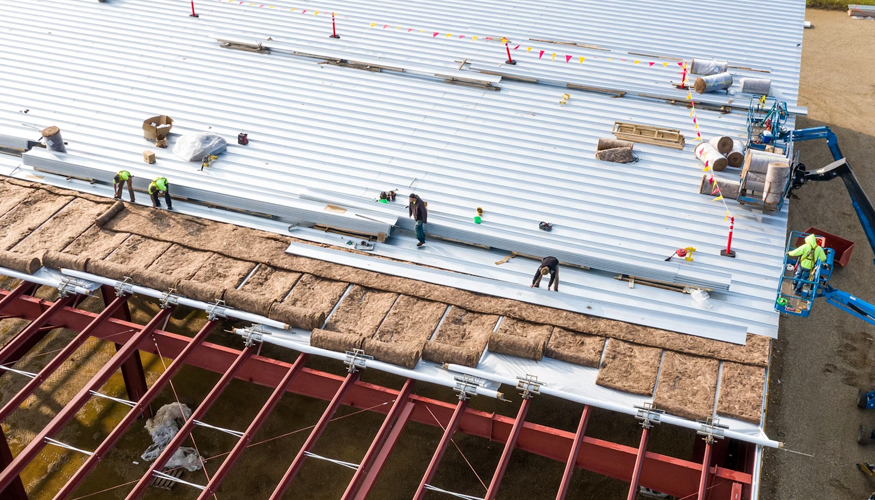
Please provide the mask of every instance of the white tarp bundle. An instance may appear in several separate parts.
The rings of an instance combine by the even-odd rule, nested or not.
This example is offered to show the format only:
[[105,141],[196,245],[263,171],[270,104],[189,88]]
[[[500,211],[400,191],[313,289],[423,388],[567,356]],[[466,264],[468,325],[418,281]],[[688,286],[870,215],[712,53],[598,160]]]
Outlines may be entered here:
[[[140,457],[144,460],[150,462],[155,460],[179,431],[177,420],[186,420],[191,416],[192,412],[187,405],[176,403],[168,403],[160,408],[151,419],[146,420],[145,427],[154,441]],[[179,447],[164,468],[174,468],[183,467],[190,471],[195,471],[201,469],[201,459],[194,448],[186,447]]]
[[187,161],[200,161],[208,155],[215,155],[225,151],[227,147],[227,141],[218,135],[211,133],[201,132],[184,134],[177,140],[173,150],[174,154]]

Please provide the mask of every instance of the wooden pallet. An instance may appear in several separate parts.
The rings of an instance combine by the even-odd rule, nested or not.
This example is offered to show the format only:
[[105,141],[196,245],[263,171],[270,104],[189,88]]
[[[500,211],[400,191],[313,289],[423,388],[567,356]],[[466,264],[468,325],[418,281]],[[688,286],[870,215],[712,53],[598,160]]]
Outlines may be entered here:
[[668,129],[651,126],[620,122],[615,122],[613,132],[617,139],[666,147],[677,149],[683,149],[685,142],[684,136],[677,129]]
[[[176,486],[177,482],[163,477],[156,477],[153,481],[150,486],[160,489],[167,490],[172,490]],[[163,472],[178,479],[183,475],[184,470],[181,468],[177,468],[175,469],[165,469]]]

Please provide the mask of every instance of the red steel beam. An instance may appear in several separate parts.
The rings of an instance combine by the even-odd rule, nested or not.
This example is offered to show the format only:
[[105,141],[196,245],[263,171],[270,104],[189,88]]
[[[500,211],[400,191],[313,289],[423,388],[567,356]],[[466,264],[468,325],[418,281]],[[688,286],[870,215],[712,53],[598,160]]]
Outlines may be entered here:
[[528,411],[531,402],[531,398],[525,397],[522,401],[521,405],[500,459],[486,493],[484,500],[494,500],[504,476],[512,453],[517,441]]
[[128,296],[117,298],[113,301],[71,341],[32,379],[8,402],[0,410],[0,422],[4,421],[15,410],[84,343],[98,327],[102,325],[120,307],[127,302]]
[[70,295],[55,302],[44,312],[35,319],[4,346],[0,352],[0,364],[8,365],[16,362],[34,346],[49,330],[42,331],[42,328],[62,309],[74,300],[75,296]]
[[359,370],[348,374],[330,402],[328,406],[313,429],[281,480],[270,497],[270,500],[280,500],[283,496],[306,459],[306,453],[310,451],[327,427],[336,411],[339,407],[345,396],[358,380],[362,374]]
[[[0,498],[7,500],[28,500],[27,493],[20,478],[17,475],[14,481],[4,490],[0,490]],[[1,426],[0,427],[0,469],[6,468],[13,460],[13,456],[9,448],[7,440]]]
[[[643,486],[680,498],[698,489],[702,464],[649,452],[644,457],[645,466],[639,483]],[[618,480],[629,481],[638,453],[636,448],[584,436],[576,466]],[[516,448],[558,461],[566,461],[574,439],[574,433],[526,422],[520,434]],[[459,426],[459,432],[503,443],[513,424],[513,418],[468,409]],[[343,377],[305,368],[288,389],[293,393],[325,400],[331,399],[342,382]],[[248,364],[237,375],[238,379],[273,388],[277,385],[289,368],[290,364],[254,355]],[[379,413],[387,413],[390,406],[383,404],[397,397],[397,391],[358,381],[350,391],[348,400],[351,406],[362,409],[370,408]],[[204,342],[192,354],[188,364],[222,374],[237,356],[238,350]],[[416,404],[410,417],[413,421],[435,426],[432,413],[442,421],[447,421],[454,410],[454,404],[414,395],[410,399]],[[710,489],[712,500],[729,499],[733,482],[751,485],[751,473],[717,467],[712,478],[716,485]],[[7,314],[27,319],[38,317],[52,303],[23,295],[8,307]],[[55,316],[54,324],[79,331],[95,318],[97,314],[66,307]],[[95,336],[116,341],[127,341],[133,334],[127,331],[140,325],[116,319],[111,319],[95,332]],[[155,337],[164,356],[174,359],[188,344],[190,339],[184,336],[156,330]],[[155,353],[155,347],[150,338],[140,342],[139,350]],[[5,296],[9,291],[0,290],[0,296]]]
[[444,431],[444,433],[415,494],[412,500],[422,500],[425,494],[427,484],[431,482],[442,458],[452,438],[459,426],[468,406],[468,399],[460,399]]
[[555,500],[564,500],[568,492],[572,475],[577,465],[579,458],[579,452],[591,412],[590,406],[585,406],[581,416],[577,430],[571,446],[563,475],[562,481]]
[[395,400],[392,407],[371,444],[343,495],[341,500],[352,500],[365,476],[369,473],[371,466],[382,448],[396,420],[406,406],[406,404],[415,384],[415,380],[408,378]]
[[198,407],[185,422],[174,437],[148,469],[130,493],[126,496],[126,500],[134,500],[139,499],[154,480],[154,471],[161,471],[176,451],[191,434],[197,421],[201,420],[206,413],[221,395],[245,363],[255,353],[256,345],[252,345],[239,352],[238,356]]
[[399,415],[396,422],[383,445],[382,445],[367,474],[363,480],[361,486],[355,496],[355,500],[365,500],[368,496],[380,473],[392,451],[408,422],[415,407],[413,402],[408,401]]
[[[30,294],[38,285],[25,281],[21,281],[12,291],[5,291],[5,296],[0,301],[0,312],[3,312],[6,307],[16,301],[21,296],[25,294]],[[8,317],[4,315],[3,319]]]
[[646,450],[649,438],[650,426],[645,425],[643,429],[633,472],[628,495],[626,500],[634,500],[638,497],[641,472],[644,464],[644,459],[646,454]]
[[710,471],[710,464],[712,453],[712,441],[706,440],[705,445],[704,456],[702,464],[702,471],[697,499],[700,500],[705,500],[708,487],[708,482]]
[[[97,391],[113,374],[130,355],[136,352],[138,344],[149,336],[170,313],[172,309],[162,309],[146,326],[138,327],[139,331],[126,342],[124,348],[116,353],[105,366],[100,369],[92,378],[55,417],[27,446],[0,475],[0,492],[9,486],[31,460],[36,457],[46,444],[46,438],[50,438],[63,428],[66,423],[74,417],[75,413],[85,405],[91,396],[91,391]],[[61,303],[66,299],[62,299],[54,304]]]
[[249,426],[242,437],[238,441],[220,467],[213,476],[199,496],[197,500],[205,500],[214,494],[231,469],[241,456],[250,442],[287,391],[292,381],[301,370],[309,357],[309,354],[302,353],[298,357]]
[[[147,391],[148,387],[145,376],[145,372],[139,355],[133,355],[123,363],[121,370],[127,394],[128,400],[135,402],[140,400]],[[107,285],[102,285],[101,290],[104,303],[107,308],[113,301],[112,297],[116,294],[116,290],[112,287]],[[131,322],[131,314],[126,301],[121,308],[117,310],[113,317]],[[147,405],[144,410],[140,415],[140,418],[151,418],[153,414],[151,407]],[[123,345],[116,343],[116,350],[120,349]]]
[[218,325],[218,321],[208,321],[175,358],[146,393],[116,426],[85,462],[64,485],[54,498],[54,500],[66,500],[120,439],[145,409],[164,388],[170,380],[185,364],[189,357],[214,329]]

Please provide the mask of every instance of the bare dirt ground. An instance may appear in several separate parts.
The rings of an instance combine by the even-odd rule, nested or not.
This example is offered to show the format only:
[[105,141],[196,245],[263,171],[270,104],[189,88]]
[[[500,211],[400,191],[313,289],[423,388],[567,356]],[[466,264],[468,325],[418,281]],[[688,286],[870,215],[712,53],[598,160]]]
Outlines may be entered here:
[[[821,301],[815,305],[809,319],[784,318],[773,354],[767,432],[771,437],[784,441],[789,449],[815,454],[812,458],[780,451],[767,450],[761,498],[781,500],[812,498],[843,500],[867,498],[875,488],[875,483],[855,469],[855,463],[866,460],[875,462],[875,447],[860,447],[855,442],[858,425],[875,426],[875,411],[858,410],[855,405],[856,388],[875,389],[875,328]],[[829,125],[838,136],[841,148],[870,199],[875,195],[875,28],[874,22],[852,20],[843,12],[808,10],[806,18],[816,27],[805,31],[799,103],[809,108],[809,117],[797,119],[797,128]],[[856,242],[849,266],[833,273],[832,285],[874,303],[873,255],[841,179],[824,183],[810,183],[797,192],[799,198],[792,201],[790,211],[790,229],[800,230],[815,227]],[[802,160],[811,170],[833,161],[824,140],[801,144]]]

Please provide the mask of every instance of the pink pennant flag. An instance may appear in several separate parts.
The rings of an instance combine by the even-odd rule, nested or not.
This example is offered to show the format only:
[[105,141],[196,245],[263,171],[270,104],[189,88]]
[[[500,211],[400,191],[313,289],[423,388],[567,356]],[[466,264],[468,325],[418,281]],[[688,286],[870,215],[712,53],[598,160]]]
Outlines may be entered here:
[[388,25],[384,25],[383,28],[383,29],[387,29],[388,27]]
[[459,39],[461,39],[465,37],[464,35],[459,35]]
[[302,14],[306,13],[308,11],[306,9],[302,11]]
[[655,63],[653,62],[649,62],[649,66],[652,67]]
[[412,31],[413,31],[412,27],[411,29],[408,29],[407,33],[408,31],[408,33]]
[[437,36],[439,34],[438,32],[434,32],[433,34],[433,38]]
[[697,119],[695,116],[693,119],[694,124],[697,123]]
[[571,55],[566,55],[566,63],[568,63],[573,56]]
[[516,50],[520,48],[520,45],[517,45],[517,46],[512,49],[515,50]]
[[493,40],[493,38],[489,37],[485,37],[485,40]]
[[543,55],[545,51],[541,50],[539,53],[539,58],[540,60]]

